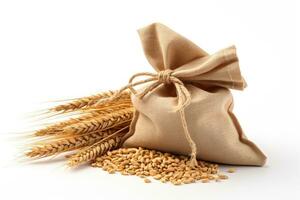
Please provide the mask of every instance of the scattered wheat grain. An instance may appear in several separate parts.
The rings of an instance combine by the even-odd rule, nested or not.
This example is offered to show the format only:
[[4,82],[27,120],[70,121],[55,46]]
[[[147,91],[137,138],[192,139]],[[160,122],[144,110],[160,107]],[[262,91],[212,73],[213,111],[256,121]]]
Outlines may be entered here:
[[[170,182],[175,185],[187,184],[192,183],[197,181],[208,182],[211,180],[221,179],[218,175],[218,165],[209,163],[202,161],[198,160],[198,166],[192,168],[189,164],[189,158],[185,156],[178,156],[168,153],[164,153],[157,151],[140,148],[121,148],[111,151],[110,151],[103,155],[96,158],[96,159],[92,166],[101,168],[106,169],[112,169],[119,172],[123,175],[135,175],[144,178],[150,176],[157,180],[159,180],[164,183],[166,182]],[[222,174],[221,177],[224,178]]]

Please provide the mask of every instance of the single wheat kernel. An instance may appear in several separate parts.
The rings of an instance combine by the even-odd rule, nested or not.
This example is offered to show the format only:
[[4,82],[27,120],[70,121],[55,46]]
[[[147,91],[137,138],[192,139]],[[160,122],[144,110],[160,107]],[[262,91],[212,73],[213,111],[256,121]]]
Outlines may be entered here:
[[215,178],[216,177],[212,175],[208,175],[208,179],[210,180],[214,180]]
[[230,168],[226,171],[229,173],[233,173],[236,172],[236,169],[234,168]]
[[166,178],[162,178],[159,180],[163,183],[166,183],[168,180]]
[[185,184],[189,184],[190,182],[190,180],[188,179],[183,179],[183,183]]
[[208,179],[204,179],[200,182],[205,183],[209,183],[211,181]]
[[158,180],[162,178],[162,175],[158,174],[154,176],[154,179]]
[[207,179],[208,177],[209,176],[205,173],[201,174],[203,175],[200,175],[200,179]]
[[224,180],[229,178],[228,177],[228,176],[223,174],[219,174],[218,176],[219,178]]
[[122,172],[121,173],[121,174],[126,176],[127,174],[128,176],[128,173],[124,171]]
[[144,178],[144,182],[147,183],[151,183],[151,180],[147,178]]
[[175,185],[181,185],[183,183],[179,180],[175,181],[172,183]]
[[174,185],[178,185],[176,180],[170,180],[170,182]]

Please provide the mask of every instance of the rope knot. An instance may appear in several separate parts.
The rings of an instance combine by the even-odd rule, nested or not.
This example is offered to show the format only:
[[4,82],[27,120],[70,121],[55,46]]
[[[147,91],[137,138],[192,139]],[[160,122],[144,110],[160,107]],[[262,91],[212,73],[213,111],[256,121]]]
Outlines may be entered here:
[[158,77],[158,81],[162,83],[169,84],[171,83],[171,78],[173,71],[173,70],[172,70],[169,69],[165,70],[158,72],[157,77]]

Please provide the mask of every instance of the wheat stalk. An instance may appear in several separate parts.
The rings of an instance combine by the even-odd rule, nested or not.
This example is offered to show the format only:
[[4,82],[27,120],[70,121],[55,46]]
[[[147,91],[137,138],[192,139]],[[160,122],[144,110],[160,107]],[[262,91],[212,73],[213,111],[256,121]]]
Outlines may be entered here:
[[81,107],[81,111],[99,110],[103,110],[111,108],[120,106],[124,106],[131,107],[132,105],[132,103],[130,99],[126,99],[122,98],[124,99],[112,100],[114,101],[108,101],[104,103],[99,104],[101,105],[95,104],[93,104],[93,105],[82,108]]
[[50,140],[46,140],[49,142],[42,143],[40,144],[38,143],[31,148],[26,154],[27,157],[32,157],[30,158],[37,157],[45,157],[72,150],[79,149],[79,148],[91,145],[115,132],[117,130],[110,129],[109,130],[92,133],[84,135],[67,136],[61,139]]
[[102,108],[96,109],[89,111],[83,111],[83,112],[80,116],[76,118],[72,118],[58,123],[56,123],[47,127],[36,131],[33,135],[37,136],[54,135],[59,133],[62,132],[65,127],[77,124],[78,123],[91,120],[95,118],[101,118],[101,116],[116,112],[127,108],[131,108],[133,106],[130,104],[126,104],[124,105],[119,105],[113,106],[106,108]]
[[81,121],[75,124],[70,125],[66,127],[60,132],[55,132],[58,134],[81,134],[96,131],[104,130],[112,128],[117,126],[121,124],[128,123],[132,120],[133,114],[133,108],[125,108],[127,109],[120,110],[115,112],[102,115],[86,120]]
[[98,156],[102,155],[111,150],[115,149],[121,145],[122,138],[126,132],[123,131],[129,128],[128,127],[128,126],[117,131],[111,135],[88,147],[87,148],[80,151],[76,154],[70,157],[68,161],[68,165],[71,167],[77,166],[80,164],[93,160]]
[[[106,92],[103,92],[99,94],[81,98],[78,99],[62,105],[55,106],[54,108],[50,108],[50,111],[59,112],[65,112],[72,111],[84,108],[93,106],[95,104],[100,100],[102,99],[106,99],[111,97],[117,92],[115,91],[110,91]],[[128,91],[124,91],[121,96],[121,97],[115,100],[117,102],[121,102],[127,100],[131,101],[130,100],[130,94]]]

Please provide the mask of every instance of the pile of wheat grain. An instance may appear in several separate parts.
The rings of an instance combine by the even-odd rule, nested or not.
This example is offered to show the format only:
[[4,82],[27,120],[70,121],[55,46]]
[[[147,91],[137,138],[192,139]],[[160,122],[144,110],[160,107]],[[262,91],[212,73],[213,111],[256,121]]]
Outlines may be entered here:
[[[96,161],[91,165],[94,167],[99,167],[111,174],[119,172],[123,175],[135,175],[143,178],[146,183],[152,182],[146,177],[150,176],[164,183],[169,182],[175,185],[178,185],[192,183],[199,181],[206,183],[213,181],[219,182],[228,178],[229,176],[219,173],[218,165],[202,161],[198,161],[198,166],[191,167],[189,158],[185,156],[178,156],[168,153],[163,153],[158,151],[139,148],[120,148],[120,149],[109,151],[103,156],[96,158]],[[234,168],[230,168],[227,172],[234,172]]]

